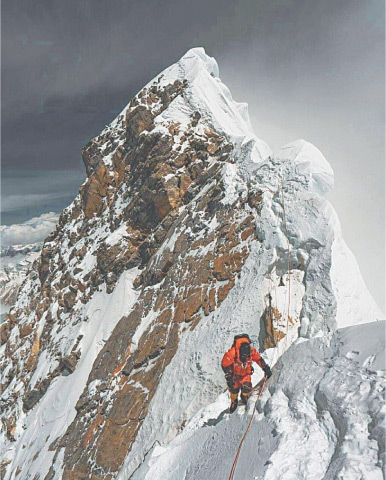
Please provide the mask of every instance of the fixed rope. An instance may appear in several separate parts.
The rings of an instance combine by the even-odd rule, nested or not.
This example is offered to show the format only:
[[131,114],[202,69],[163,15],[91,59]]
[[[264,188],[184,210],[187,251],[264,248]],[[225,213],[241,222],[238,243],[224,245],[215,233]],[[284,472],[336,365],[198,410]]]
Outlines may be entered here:
[[[281,184],[281,193],[283,209],[283,218],[285,234],[287,242],[287,259],[288,281],[288,300],[287,315],[286,330],[284,352],[287,348],[288,336],[290,313],[291,297],[291,284],[290,261],[290,245],[288,233],[287,221],[285,207],[284,196],[284,192]],[[264,378],[260,386],[254,408],[248,424],[246,429],[240,441],[232,466],[228,480],[233,480],[234,475],[238,461],[239,457],[243,444],[252,424],[254,417],[256,409],[257,403],[261,396],[265,386],[267,379],[266,375]],[[275,332],[273,328],[273,334],[275,337]],[[272,316],[272,311],[269,312]],[[273,325],[273,319],[271,318],[272,323]],[[276,284],[275,286],[275,292],[276,290]],[[271,310],[271,304],[269,309]],[[271,291],[271,284],[270,288]]]
[[253,419],[255,414],[256,408],[257,403],[260,398],[265,386],[267,378],[265,375],[264,378],[260,386],[258,393],[257,399],[254,406],[253,411],[246,429],[240,441],[236,454],[235,458],[233,462],[230,474],[228,480],[233,480],[233,478],[237,464],[240,453],[245,439],[252,424]]

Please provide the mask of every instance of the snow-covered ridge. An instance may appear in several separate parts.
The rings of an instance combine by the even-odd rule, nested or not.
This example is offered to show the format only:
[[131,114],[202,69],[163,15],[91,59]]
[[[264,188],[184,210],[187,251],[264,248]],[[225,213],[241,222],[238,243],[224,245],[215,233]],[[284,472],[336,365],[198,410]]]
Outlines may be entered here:
[[251,416],[255,417],[242,448],[234,476],[235,480],[250,478],[269,480],[309,480],[363,479],[383,480],[382,472],[385,460],[384,433],[385,408],[384,404],[385,380],[385,354],[384,349],[385,321],[338,330],[330,341],[321,338],[299,341],[283,356],[259,403],[259,411],[253,413],[255,394],[246,412],[242,408],[230,417],[226,412],[229,400],[226,394],[222,394],[212,403],[204,407],[192,416],[183,431],[169,443],[156,444],[148,453],[142,466],[137,470],[132,478],[136,480],[165,479],[171,480],[207,478],[222,480],[229,476],[239,443]]
[[[172,84],[177,80],[182,81],[187,81],[187,86],[183,99],[186,109],[199,112],[217,132],[227,137],[237,148],[236,160],[240,163],[258,163],[273,154],[268,145],[254,134],[250,121],[247,102],[240,103],[233,100],[230,90],[219,78],[219,69],[215,59],[207,55],[202,47],[191,49],[177,62],[152,79],[142,90],[148,89],[155,85],[161,88],[167,85]],[[130,108],[130,103],[122,111],[111,124],[102,133],[120,127],[122,119]],[[174,119],[178,121],[182,110],[180,107],[175,113]]]
[[[320,459],[326,472],[340,446],[334,414],[334,395],[323,382],[323,375],[336,385],[339,377],[329,370],[333,367],[352,376],[353,365],[339,359],[356,353],[346,336],[342,341],[348,348],[338,349],[333,332],[344,326],[363,323],[369,333],[371,322],[382,317],[363,284],[354,261],[342,239],[339,221],[324,194],[333,186],[333,171],[319,150],[302,139],[286,146],[273,158],[269,148],[253,134],[245,105],[236,103],[218,77],[218,65],[200,49],[192,49],[138,93],[117,119],[83,149],[89,176],[73,203],[63,211],[57,228],[46,240],[40,257],[27,276],[18,301],[10,314],[5,331],[9,342],[0,348],[5,360],[2,379],[7,386],[2,397],[5,408],[3,442],[5,479],[13,480],[19,470],[20,477],[77,478],[98,475],[102,478],[207,478],[223,478],[248,415],[226,418],[225,382],[218,362],[236,334],[246,330],[276,372],[264,397],[264,409],[252,431],[267,447],[240,479],[259,471],[271,480],[287,474],[303,480],[310,478],[302,459],[311,457],[310,446],[319,439],[321,447],[310,468]],[[380,374],[371,370],[378,363],[366,354],[360,355],[360,368],[370,368],[370,377],[361,371],[361,401],[369,406],[378,431]],[[377,474],[375,443],[361,434],[359,449],[367,454]],[[281,470],[280,458],[288,448],[294,458],[300,444],[303,457]],[[183,463],[177,464],[178,451],[184,453],[190,439],[194,449]],[[212,451],[224,467],[213,473]],[[304,384],[299,391],[295,380],[297,367]],[[314,425],[322,410],[327,418]],[[67,399],[62,393],[76,383]],[[309,445],[304,445],[304,430],[309,434]],[[262,374],[256,368],[254,383]],[[346,428],[352,427],[349,411]],[[309,372],[316,385],[308,384]],[[291,434],[297,441],[290,446]]]

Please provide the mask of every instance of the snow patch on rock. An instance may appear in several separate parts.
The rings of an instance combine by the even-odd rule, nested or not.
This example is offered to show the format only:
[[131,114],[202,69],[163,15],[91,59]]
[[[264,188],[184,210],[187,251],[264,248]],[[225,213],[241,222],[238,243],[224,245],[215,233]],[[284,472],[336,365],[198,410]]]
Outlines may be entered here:
[[[2,442],[8,448],[0,454],[4,460],[12,460],[7,469],[4,480],[14,478],[11,472],[15,470],[12,465],[19,465],[21,478],[27,478],[46,475],[55,454],[55,450],[50,449],[50,445],[64,434],[76,415],[75,405],[83,391],[95,359],[110,335],[119,320],[130,312],[137,298],[137,293],[133,288],[133,282],[138,274],[138,269],[136,268],[122,274],[113,293],[110,295],[103,291],[95,293],[87,305],[83,306],[83,321],[75,328],[70,324],[60,332],[56,339],[59,343],[72,343],[81,334],[80,348],[81,356],[77,367],[71,375],[56,377],[41,400],[27,415],[23,414],[17,424],[18,437],[16,442],[10,444]],[[46,376],[48,371],[52,369],[53,359],[43,353],[39,358],[39,364],[32,380],[33,384]],[[58,463],[63,455],[59,456]]]

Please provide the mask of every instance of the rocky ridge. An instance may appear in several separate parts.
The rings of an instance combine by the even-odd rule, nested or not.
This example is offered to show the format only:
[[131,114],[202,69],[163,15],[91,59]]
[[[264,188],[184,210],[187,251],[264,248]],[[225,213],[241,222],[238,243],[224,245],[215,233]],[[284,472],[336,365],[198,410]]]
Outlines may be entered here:
[[[159,377],[178,347],[178,338],[185,329],[190,330],[219,306],[235,283],[249,251],[249,245],[255,236],[252,211],[245,194],[229,208],[225,198],[223,171],[225,165],[234,163],[234,145],[223,135],[215,131],[210,123],[186,100],[187,78],[163,84],[162,75],[136,95],[116,121],[82,150],[88,177],[75,201],[61,214],[57,228],[45,241],[41,254],[23,285],[19,300],[3,326],[7,362],[2,381],[7,412],[5,424],[8,439],[14,441],[17,419],[37,404],[57,376],[73,374],[81,355],[81,334],[72,336],[74,340],[64,342],[70,322],[73,330],[81,329],[83,308],[103,286],[107,294],[112,293],[123,271],[137,269],[134,287],[139,293],[137,302],[130,315],[121,319],[96,361],[89,383],[101,378],[103,383],[97,391],[111,391],[110,395],[95,405],[85,390],[76,405],[77,417],[63,440],[57,443],[59,448],[68,445],[66,463],[77,466],[64,474],[66,478],[78,478],[89,470],[91,457],[103,478],[109,478],[121,465],[143,419]],[[115,437],[125,439],[125,444],[112,455],[105,449]],[[144,320],[149,318],[142,336],[133,345],[133,335]],[[39,369],[42,352],[52,360]],[[167,110],[180,110],[179,121]],[[94,452],[83,449],[92,442]],[[14,403],[16,389],[21,402]],[[132,419],[117,427],[126,416]],[[98,412],[109,410],[107,418]],[[106,350],[110,359],[106,363]]]
[[[217,366],[218,358],[227,341],[242,326],[257,333],[262,349],[286,349],[299,333],[305,337],[333,332],[338,324],[336,286],[340,285],[339,275],[325,277],[333,265],[333,244],[338,258],[344,250],[334,212],[322,196],[332,186],[332,171],[317,149],[302,141],[292,144],[273,159],[269,148],[253,135],[244,105],[236,104],[218,77],[217,64],[200,49],[194,49],[141,90],[112,124],[82,149],[88,177],[73,203],[62,212],[57,228],[45,241],[41,253],[21,287],[17,301],[2,327],[2,399],[4,403],[3,423],[8,443],[21,447],[4,457],[4,478],[12,478],[15,472],[47,479],[116,478],[122,470],[129,476],[137,467],[153,442],[174,437],[194,412],[224,389]],[[62,391],[73,377],[74,393],[65,405],[65,418],[52,404],[64,404]],[[36,439],[35,419],[49,425],[45,438]],[[178,408],[173,408],[167,400],[171,390],[182,391]],[[372,306],[360,321],[372,321],[378,310]],[[191,352],[191,362],[181,361],[182,351]],[[192,378],[190,388],[185,387],[188,374]],[[53,421],[47,420],[47,409],[51,409]],[[241,301],[249,305],[237,312]],[[206,344],[208,332],[213,346]],[[243,323],[234,320],[243,314]]]

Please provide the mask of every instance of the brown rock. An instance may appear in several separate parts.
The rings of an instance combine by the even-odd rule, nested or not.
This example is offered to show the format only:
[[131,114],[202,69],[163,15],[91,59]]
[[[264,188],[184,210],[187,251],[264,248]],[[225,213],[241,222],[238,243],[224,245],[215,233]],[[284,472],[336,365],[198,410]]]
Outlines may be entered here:
[[20,330],[20,337],[23,338],[31,334],[33,330],[33,327],[29,324],[23,324],[19,326]]
[[128,134],[128,141],[130,142],[131,139],[137,139],[142,132],[146,130],[151,131],[153,127],[153,114],[145,106],[139,106],[132,110],[129,109],[126,114],[126,122]]
[[162,219],[172,210],[172,206],[170,204],[169,197],[166,191],[162,190],[155,194],[154,201],[155,207],[159,216],[160,219]]
[[227,296],[229,292],[233,287],[234,285],[234,281],[231,281],[226,284],[220,287],[219,287],[217,295],[219,305],[224,301]]
[[33,371],[36,365],[40,350],[40,340],[39,336],[37,332],[35,332],[33,344],[31,350],[30,355],[26,363],[26,367],[28,371]]
[[16,423],[14,416],[9,417],[11,418],[6,419],[6,435],[9,441],[13,442],[15,441],[15,437]]
[[178,169],[182,167],[186,166],[190,163],[191,159],[189,154],[187,152],[183,152],[172,159],[172,161],[175,167]]
[[259,190],[256,192],[250,192],[248,196],[248,204],[252,207],[259,209],[261,208],[261,204],[263,197],[263,191]]
[[195,313],[202,307],[202,288],[190,288],[187,295],[186,299],[185,308],[185,321],[190,321]]
[[209,292],[209,303],[208,308],[209,306],[209,312],[211,312],[215,310],[216,306],[216,293],[217,293],[215,288],[212,288]]
[[100,163],[80,191],[84,211],[86,218],[92,218],[96,214],[100,214],[102,209],[103,200],[108,193],[109,187],[117,183],[118,173],[107,169],[104,163]]
[[216,142],[212,141],[207,147],[207,150],[209,154],[214,155],[219,150],[219,146]]
[[177,135],[179,134],[180,128],[179,130],[180,124],[181,123],[177,122],[175,123],[170,124],[168,128],[169,132],[172,136]]
[[74,305],[76,301],[77,295],[77,293],[72,290],[69,290],[65,292],[60,294],[58,298],[58,304],[62,307],[68,310],[71,310]]
[[187,173],[183,173],[180,178],[179,195],[182,199],[185,195],[185,194],[192,183],[192,179],[191,178]]
[[249,237],[255,233],[255,226],[250,226],[241,233],[241,239],[244,241]]
[[231,260],[229,254],[226,254],[215,258],[213,265],[213,274],[216,279],[220,281],[222,281],[226,280],[230,278],[230,270]]
[[5,344],[8,340],[8,337],[11,330],[11,327],[9,322],[4,322],[4,323],[0,325],[0,338],[1,342],[0,345],[1,345]]
[[185,301],[181,299],[177,302],[175,309],[174,316],[174,318],[176,323],[181,323],[185,321]]
[[264,311],[260,319],[261,328],[260,326],[259,344],[261,349],[266,349],[275,347],[278,343],[285,335],[282,331],[278,330],[275,326],[276,322],[281,319],[282,316],[278,309],[272,306],[268,306]]
[[174,252],[175,254],[179,254],[184,251],[187,247],[188,243],[187,236],[186,234],[181,234],[177,239],[174,246]]
[[84,163],[86,170],[87,175],[89,176],[102,159],[103,155],[100,150],[100,144],[95,138],[85,146],[82,150],[82,159]]

